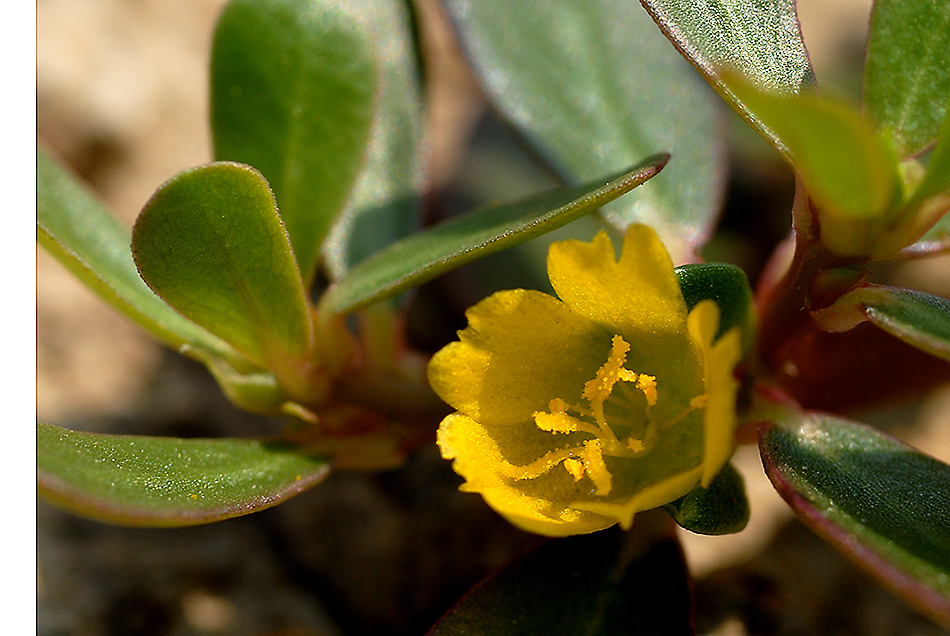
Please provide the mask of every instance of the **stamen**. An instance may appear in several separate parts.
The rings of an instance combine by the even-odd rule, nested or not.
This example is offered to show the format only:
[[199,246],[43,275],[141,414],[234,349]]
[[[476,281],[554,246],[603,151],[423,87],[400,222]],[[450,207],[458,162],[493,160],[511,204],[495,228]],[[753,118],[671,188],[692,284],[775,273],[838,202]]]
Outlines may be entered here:
[[656,377],[645,374],[640,374],[636,381],[636,387],[642,391],[647,401],[648,406],[654,406],[657,402],[657,388]]
[[541,476],[549,471],[560,463],[573,457],[577,454],[577,448],[567,448],[547,452],[544,456],[526,465],[519,466],[504,461],[503,468],[503,474],[509,478],[516,480],[533,479]]
[[532,414],[534,420],[539,429],[544,431],[554,433],[569,433],[577,431],[579,421],[575,418],[563,412],[557,412],[551,413],[539,411]]
[[583,478],[585,470],[582,462],[576,459],[571,458],[564,460],[563,464],[566,470],[574,477],[575,481],[579,481]]
[[[607,361],[598,370],[594,378],[585,383],[582,394],[589,407],[569,403],[558,397],[549,401],[547,411],[537,411],[531,414],[535,424],[543,431],[556,434],[585,433],[594,437],[579,444],[548,452],[541,458],[522,467],[506,463],[505,474],[510,478],[519,480],[536,478],[546,473],[559,464],[578,482],[586,475],[593,481],[597,496],[606,496],[612,491],[612,476],[604,460],[604,455],[629,458],[648,452],[660,425],[650,413],[658,400],[657,380],[655,376],[638,373],[624,367],[630,346],[620,335],[614,335]],[[636,427],[638,421],[633,412],[644,408],[638,394],[642,394],[646,401],[646,428],[641,439],[631,436],[620,442],[605,416],[604,405],[609,401],[612,406],[611,416],[617,426]],[[676,423],[694,409],[705,405],[705,396],[697,396],[686,410],[661,425],[665,427]],[[629,418],[623,416],[623,412],[631,412]],[[614,394],[619,382],[620,390]]]
[[605,464],[601,447],[600,440],[588,440],[585,444],[581,457],[587,472],[596,487],[597,494],[602,496],[609,495],[612,488],[612,476]]
[[630,345],[623,340],[618,334],[612,338],[612,346],[606,362],[597,372],[594,378],[586,383],[581,396],[591,402],[595,409],[597,404],[602,404],[609,396],[616,382],[621,380],[621,370],[626,371],[626,375],[631,373],[623,367]]

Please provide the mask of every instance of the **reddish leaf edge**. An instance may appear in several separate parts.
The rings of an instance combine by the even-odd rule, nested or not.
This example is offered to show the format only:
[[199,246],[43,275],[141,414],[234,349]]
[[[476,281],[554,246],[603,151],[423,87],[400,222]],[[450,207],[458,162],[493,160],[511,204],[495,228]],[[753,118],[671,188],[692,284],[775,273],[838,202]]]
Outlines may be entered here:
[[[804,525],[897,596],[928,617],[946,627],[950,628],[950,598],[922,584],[903,571],[895,567],[880,554],[860,542],[856,536],[822,516],[817,508],[795,491],[793,486],[774,467],[774,462],[766,461],[771,454],[767,441],[768,434],[781,428],[777,423],[767,420],[759,421],[759,450],[762,457],[764,470],[772,485]],[[856,427],[866,429],[880,435],[886,435],[871,427],[854,421],[843,420]],[[895,443],[916,451],[896,438],[891,438]]]
[[[277,505],[311,488],[325,479],[332,468],[332,463],[328,462],[318,470],[303,474],[289,485],[266,494],[248,499],[239,504],[201,509],[177,511],[158,511],[144,507],[135,507],[116,505],[101,498],[88,496],[67,482],[37,467],[37,495],[44,500],[71,513],[97,521],[116,525],[147,528],[172,528],[205,525],[258,512]],[[291,448],[288,444],[279,440],[260,439],[251,441],[282,448]],[[187,441],[215,441],[203,439],[193,439]]]

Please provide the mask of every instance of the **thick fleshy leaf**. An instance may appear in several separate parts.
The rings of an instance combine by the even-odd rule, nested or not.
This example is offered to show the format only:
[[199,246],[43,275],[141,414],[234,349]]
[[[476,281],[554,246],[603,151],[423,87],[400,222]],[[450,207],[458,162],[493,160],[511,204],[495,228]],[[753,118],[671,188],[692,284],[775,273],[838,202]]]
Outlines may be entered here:
[[195,350],[245,367],[250,362],[228,344],[175,311],[149,289],[138,274],[130,248],[131,234],[86,187],[39,148],[37,154],[37,241],[98,295],[174,349],[185,347],[184,352],[194,354]]
[[685,529],[698,534],[711,535],[719,535],[737,533],[744,529],[750,517],[750,509],[742,475],[730,464],[725,466],[707,488],[699,487],[685,496],[664,506],[678,524]]
[[617,171],[651,153],[668,152],[674,159],[663,176],[629,198],[607,207],[601,213],[606,222],[621,232],[636,221],[654,226],[678,263],[689,260],[694,248],[707,239],[719,210],[725,174],[720,122],[715,97],[662,37],[645,12],[630,0],[536,0],[532,2],[486,2],[478,0],[445,0],[463,46],[490,99],[564,182],[573,185]]
[[760,448],[766,472],[776,489],[807,525],[913,605],[950,625],[950,490],[950,467],[872,428],[820,413],[802,412],[788,407],[773,409],[761,431]]
[[308,359],[312,335],[309,309],[288,237],[276,209],[273,195],[262,175],[248,166],[223,162],[183,171],[161,186],[142,211],[133,230],[133,256],[147,285],[180,313],[226,341],[257,363],[276,371]]
[[762,134],[781,147],[771,124],[758,118],[755,111],[723,81],[720,72],[727,68],[754,85],[778,94],[793,94],[814,89],[814,75],[802,37],[794,0],[721,0],[699,3],[688,0],[640,0],[663,31],[686,58],[690,60],[724,98]]
[[339,279],[356,263],[417,229],[421,214],[420,194],[425,179],[422,117],[423,107],[417,53],[413,39],[414,29],[406,2],[367,2],[363,0],[348,0],[348,10],[358,13],[375,46],[378,67],[377,88],[377,107],[373,119],[368,151],[360,174],[344,210],[331,229],[322,250],[326,271],[331,280]]
[[950,2],[922,2],[918,0],[876,0],[872,13],[865,70],[864,99],[868,111],[876,122],[893,133],[898,154],[903,157],[915,154],[927,147],[936,137],[950,102]]
[[262,171],[274,190],[303,276],[308,283],[313,280],[322,242],[335,218],[341,213],[365,158],[376,97],[376,72],[372,41],[349,2],[331,0],[233,0],[223,10],[214,37],[211,68],[211,117],[216,159],[246,163]]
[[950,299],[915,290],[875,285],[868,285],[848,293],[830,307],[817,313],[816,318],[822,326],[834,331],[844,331],[853,327],[856,323],[866,319],[892,335],[909,344],[935,356],[950,360]]
[[627,544],[627,534],[613,528],[592,534],[548,541],[518,558],[499,572],[474,588],[431,630],[430,636],[533,636],[539,634],[582,634],[594,636],[631,635],[689,635],[694,633],[691,627],[690,594],[686,568],[679,545],[673,540],[658,541],[647,548]]
[[226,439],[183,439],[83,433],[37,423],[37,473],[39,493],[54,502],[81,514],[105,521],[140,526],[181,526],[201,524],[243,515],[270,507],[318,483],[330,471],[327,460],[304,456],[291,448],[250,440]]
[[662,169],[668,156],[650,158],[640,166],[598,187],[604,180],[585,186],[545,193],[519,202],[479,209],[407,238],[363,261],[327,291],[321,302],[321,308],[337,313],[347,313],[415,287],[439,275],[482,256],[523,242],[552,230],[595,210],[647,181]]
[[897,185],[897,162],[884,141],[873,131],[858,111],[842,104],[810,95],[778,95],[764,92],[730,75],[729,84],[747,107],[774,132],[787,154],[788,159],[800,174],[810,196],[825,210],[851,218],[867,219],[881,217],[893,207]]

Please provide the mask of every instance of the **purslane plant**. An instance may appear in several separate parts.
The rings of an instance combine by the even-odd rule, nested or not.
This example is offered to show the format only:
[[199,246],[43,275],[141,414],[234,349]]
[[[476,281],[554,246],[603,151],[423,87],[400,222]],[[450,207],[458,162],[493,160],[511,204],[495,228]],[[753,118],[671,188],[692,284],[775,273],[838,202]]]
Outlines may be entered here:
[[[566,538],[523,558],[482,585],[438,623],[436,634],[461,633],[472,626],[537,633],[554,624],[590,632],[630,620],[660,620],[648,602],[612,602],[650,565],[629,556],[639,513],[663,506],[683,528],[708,535],[740,531],[749,517],[741,477],[729,464],[737,428],[756,428],[763,464],[772,483],[806,524],[923,612],[950,625],[950,467],[838,415],[873,390],[880,401],[950,380],[950,300],[920,291],[870,284],[869,263],[950,250],[950,5],[880,0],[873,7],[861,107],[830,99],[819,93],[791,0],[705,3],[670,0],[502,3],[443,0],[444,9],[487,98],[564,187],[512,203],[488,205],[424,230],[426,158],[418,31],[410,3],[348,0],[231,0],[218,20],[211,60],[211,119],[216,162],[176,174],[146,203],[130,236],[77,180],[41,149],[37,158],[37,240],[101,296],[168,345],[204,364],[233,403],[251,412],[288,417],[287,431],[276,439],[185,440],[88,434],[37,424],[40,493],[74,511],[105,520],[138,525],[191,525],[261,510],[318,483],[330,470],[391,468],[434,441],[466,481],[464,485],[521,529]],[[752,291],[740,268],[697,260],[715,230],[725,176],[716,100],[701,77],[779,152],[795,173],[790,250],[778,249]],[[463,265],[591,215],[606,231],[550,244],[545,271],[556,296],[516,286],[545,272],[529,259],[469,310],[460,338],[430,357],[406,344],[407,291]],[[510,585],[538,591],[531,613],[513,613]],[[682,570],[679,552],[654,544],[669,572]],[[567,593],[605,611],[579,612],[556,601]],[[557,560],[586,565],[582,575],[550,572]],[[840,399],[832,406],[821,392],[829,383]],[[612,524],[633,532],[618,540]],[[894,377],[895,355],[907,371]]]

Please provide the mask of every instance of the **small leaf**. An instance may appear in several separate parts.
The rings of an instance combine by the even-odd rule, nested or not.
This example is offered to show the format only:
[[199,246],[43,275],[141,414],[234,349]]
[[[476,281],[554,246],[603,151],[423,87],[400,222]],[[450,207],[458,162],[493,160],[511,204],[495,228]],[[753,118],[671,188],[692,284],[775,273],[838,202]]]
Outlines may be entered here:
[[375,103],[375,60],[368,34],[346,3],[333,0],[232,0],[222,12],[214,37],[211,68],[211,113],[215,158],[249,164],[261,171],[274,189],[303,277],[309,286],[315,274],[321,243],[349,197],[364,160]]
[[794,0],[721,0],[697,3],[680,0],[640,0],[676,47],[739,112],[765,137],[780,146],[777,135],[769,122],[759,119],[756,114],[719,74],[724,69],[729,69],[749,83],[769,92],[786,95],[814,90],[815,78],[802,37]]
[[842,306],[856,305],[865,315],[868,320],[890,334],[909,344],[935,356],[950,360],[950,299],[915,290],[873,285],[869,285],[856,290],[842,297],[833,309]]
[[950,2],[922,2],[918,0],[876,0],[872,11],[864,83],[864,100],[869,113],[876,122],[893,133],[899,156],[904,157],[916,154],[926,148],[936,137],[950,101]]
[[310,314],[301,281],[286,232],[275,207],[274,197],[260,173],[250,167],[231,163],[217,163],[181,172],[161,186],[142,211],[133,230],[133,256],[143,278],[153,290],[181,314],[219,336],[260,365],[278,370],[308,358],[311,339]]
[[655,228],[676,261],[683,262],[708,238],[719,212],[725,177],[724,147],[716,98],[663,38],[645,12],[633,2],[622,0],[548,0],[528,3],[473,0],[445,0],[463,47],[492,102],[566,184],[575,185],[618,171],[652,153],[665,152],[674,158],[663,176],[629,198],[606,207],[599,215],[620,234],[633,223],[645,223]]
[[[800,174],[806,190],[819,206],[831,214],[860,219],[880,218],[892,209],[897,191],[897,163],[887,145],[870,127],[858,111],[847,106],[811,95],[786,96],[766,93],[730,75],[727,82],[752,113],[773,131],[784,148],[788,159]],[[835,232],[822,225],[822,239],[833,239]]]
[[416,230],[421,220],[421,194],[426,174],[423,135],[423,99],[414,32],[408,5],[404,2],[366,2],[362,0],[347,0],[348,11],[357,12],[374,43],[378,67],[377,88],[378,102],[372,124],[368,151],[358,179],[342,213],[336,220],[327,237],[322,249],[326,271],[331,280],[339,279],[356,263]]
[[774,486],[803,522],[903,598],[945,624],[950,624],[950,507],[947,496],[950,491],[950,467],[868,427],[825,414],[778,407],[768,415],[776,422],[763,425],[759,443],[765,469]]
[[657,157],[646,160],[641,166],[598,187],[604,180],[581,187],[545,193],[519,202],[476,210],[398,242],[360,263],[345,277],[328,290],[321,301],[321,308],[336,313],[348,313],[370,304],[396,295],[477,258],[523,242],[564,225],[590,212],[628,192],[657,174],[664,166],[668,157]]
[[720,473],[707,488],[699,487],[680,499],[663,506],[680,526],[694,533],[706,535],[720,535],[736,533],[744,529],[750,517],[750,509],[742,476],[730,463]]
[[582,634],[594,636],[633,635],[692,635],[689,582],[681,550],[675,540],[657,541],[647,549],[627,544],[628,534],[612,528],[592,534],[546,541],[535,549],[519,557],[495,575],[478,585],[435,625],[429,636],[532,636],[540,634]]
[[185,347],[184,353],[194,356],[199,351],[242,367],[248,366],[250,362],[225,342],[173,310],[147,287],[139,275],[130,251],[131,235],[94,195],[73,176],[38,148],[37,153],[37,241],[98,295],[174,349]]
[[225,439],[181,439],[83,433],[37,423],[37,475],[39,493],[74,512],[101,520],[130,525],[167,527],[202,524],[243,515],[270,507],[309,488],[323,479],[329,471],[328,461],[301,455],[290,448],[249,440]]

